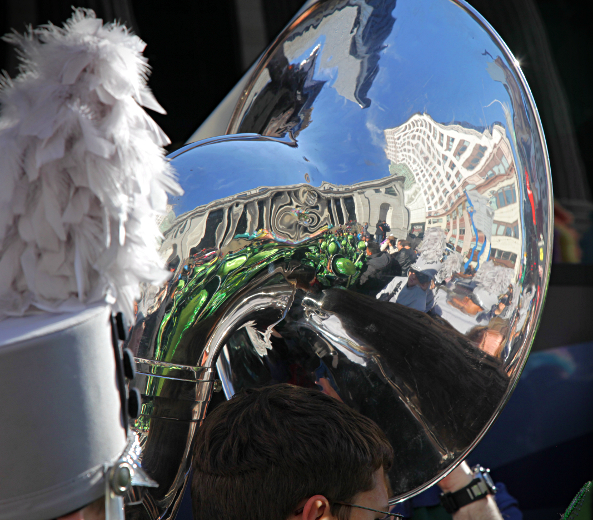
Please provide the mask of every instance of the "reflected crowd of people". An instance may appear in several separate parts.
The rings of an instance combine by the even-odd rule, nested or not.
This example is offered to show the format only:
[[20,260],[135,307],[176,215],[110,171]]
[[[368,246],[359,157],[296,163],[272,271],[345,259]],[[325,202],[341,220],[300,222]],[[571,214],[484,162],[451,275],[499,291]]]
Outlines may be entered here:
[[392,233],[384,237],[378,222],[375,237],[368,232],[368,223],[362,223],[358,238],[366,243],[366,261],[356,285],[350,288],[354,291],[374,297],[383,302],[397,303],[446,321],[483,351],[512,367],[512,359],[525,332],[526,318],[531,307],[535,290],[531,285],[526,285],[520,295],[513,269],[501,265],[491,258],[479,263],[473,262],[448,246],[444,231],[438,227],[428,228],[420,236],[410,235],[404,239],[398,239]]

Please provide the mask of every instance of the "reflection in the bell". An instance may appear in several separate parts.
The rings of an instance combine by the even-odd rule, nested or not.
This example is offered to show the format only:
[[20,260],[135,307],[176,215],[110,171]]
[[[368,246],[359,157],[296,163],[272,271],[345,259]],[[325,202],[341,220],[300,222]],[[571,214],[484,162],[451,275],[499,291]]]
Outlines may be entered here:
[[268,233],[271,238],[297,243],[330,226],[337,226],[341,229],[349,229],[354,225],[358,234],[358,223],[376,218],[377,207],[386,208],[389,214],[392,232],[400,236],[406,236],[409,223],[407,209],[404,203],[404,178],[400,176],[387,176],[381,179],[362,182],[347,186],[322,182],[319,188],[299,185],[276,188],[260,187],[203,205],[174,219],[167,228],[161,228],[165,233],[165,239],[160,248],[161,254],[176,266],[180,259],[188,258],[205,249],[218,250],[225,252],[237,250],[250,239]]
[[[323,391],[340,399],[378,422],[391,438],[401,465],[417,466],[411,474],[395,469],[390,477],[394,492],[399,493],[420,486],[427,475],[447,465],[463,451],[489,420],[491,411],[507,389],[509,381],[500,361],[484,352],[441,320],[398,304],[386,303],[350,290],[330,288],[318,290],[297,291],[294,302],[282,321],[276,321],[265,350],[258,348],[259,340],[239,329],[229,339],[217,366],[234,392],[250,387],[283,382],[307,386],[317,385]],[[247,323],[259,327],[258,334],[265,335],[271,318],[260,317]],[[452,415],[450,410],[461,401],[465,405]],[[360,392],[360,384],[368,385],[366,392]],[[393,410],[386,420],[384,409]]]
[[[448,254],[441,228],[427,228],[425,240],[417,247],[420,256],[408,277],[387,276],[388,287],[399,279],[405,284],[399,290],[432,295],[424,298],[422,308],[381,300],[379,289],[367,296],[361,281],[375,255],[368,256],[370,245],[361,240],[362,225],[352,220],[335,228],[332,224],[317,227],[311,235],[297,243],[277,237],[286,229],[276,224],[276,232],[261,229],[251,234],[239,233],[229,239],[212,227],[212,233],[222,249],[207,248],[194,252],[182,267],[173,256],[170,261],[178,273],[166,292],[153,295],[165,311],[154,337],[153,352],[138,352],[141,359],[152,357],[185,366],[209,366],[216,362],[228,396],[245,387],[280,382],[319,387],[373,418],[391,437],[402,463],[419,465],[417,469],[403,475],[395,470],[391,478],[394,491],[400,495],[419,487],[430,477],[459,457],[486,425],[509,385],[500,354],[486,341],[492,333],[461,335],[435,313],[433,292],[447,287],[444,280],[438,290],[432,281]],[[287,211],[289,201],[308,199],[317,208],[326,208],[321,217],[329,220],[326,209],[336,194],[295,189],[291,193],[302,194],[298,199],[281,189],[272,200],[285,202],[266,215]],[[149,430],[149,419],[163,413],[156,400],[145,401],[137,427]],[[161,401],[176,384],[149,376],[146,394],[159,395]],[[381,412],[387,408],[394,411],[387,421]],[[454,415],[449,411],[460,402],[464,404]],[[232,234],[244,230],[230,223]],[[174,233],[182,215],[167,233]],[[146,301],[147,309],[157,309],[154,303]],[[342,194],[358,193],[352,189],[343,189]],[[210,237],[193,237],[199,243]],[[227,210],[229,214],[235,209],[231,202]],[[167,238],[162,246],[171,248]],[[360,385],[369,386],[361,394]],[[147,451],[147,463],[153,460]]]
[[[370,416],[386,431],[406,472],[394,468],[390,477],[395,495],[408,496],[459,460],[488,424],[511,385],[511,375],[518,363],[534,291],[520,292],[523,265],[511,268],[491,257],[496,234],[487,233],[498,210],[504,218],[520,218],[517,200],[505,205],[485,197],[504,183],[518,182],[513,174],[501,170],[451,200],[453,204],[431,212],[418,240],[412,234],[406,194],[419,177],[402,161],[391,168],[404,173],[348,185],[302,183],[275,187],[262,186],[210,202],[175,217],[175,204],[161,225],[164,235],[160,250],[174,276],[165,289],[145,288],[133,348],[141,361],[142,413],[135,427],[146,435],[145,463],[161,473],[162,490],[145,499],[158,509],[170,499],[167,489],[178,489],[187,471],[187,449],[210,395],[193,391],[196,381],[211,381],[215,365],[227,397],[246,387],[285,382],[318,388]],[[387,223],[389,234],[401,238],[394,255],[365,235],[365,223],[376,219]],[[474,240],[467,247],[450,245],[456,229],[445,224],[447,213],[470,222]],[[296,154],[290,143],[247,140],[255,152],[266,146]],[[179,439],[167,452],[170,465],[163,469],[159,446],[165,433]],[[199,155],[211,147],[206,143],[188,148],[184,153]],[[463,178],[460,187],[467,188],[467,181],[484,170],[479,161],[476,172]],[[224,145],[244,144],[240,138],[231,137]]]
[[243,388],[283,382],[318,388],[370,416],[384,429],[396,451],[397,464],[390,475],[396,501],[412,495],[446,474],[478,442],[507,400],[526,359],[543,302],[547,277],[551,228],[550,179],[543,136],[532,100],[516,63],[502,42],[467,5],[447,0],[330,0],[311,4],[269,48],[258,63],[229,123],[229,133],[255,132],[214,138],[188,146],[170,156],[186,195],[169,200],[171,213],[160,223],[164,238],[159,249],[173,275],[166,287],[145,287],[130,345],[141,363],[136,385],[142,391],[142,414],[135,427],[143,433],[145,462],[162,486],[144,500],[151,519],[173,516],[189,469],[193,432],[204,415],[216,373],[228,398]]

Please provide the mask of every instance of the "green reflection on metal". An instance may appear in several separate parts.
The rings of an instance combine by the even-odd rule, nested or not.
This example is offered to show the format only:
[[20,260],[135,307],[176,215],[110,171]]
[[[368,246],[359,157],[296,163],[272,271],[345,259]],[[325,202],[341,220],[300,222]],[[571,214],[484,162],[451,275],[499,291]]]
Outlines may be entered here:
[[333,242],[330,242],[327,249],[329,254],[336,254],[340,249],[339,243],[335,241],[331,241]]
[[247,259],[247,255],[243,255],[238,257],[229,259],[220,267],[219,272],[219,276],[223,276],[236,269],[245,263]]
[[[354,283],[364,265],[365,255],[355,248],[356,238],[353,234],[337,234],[329,230],[296,244],[285,243],[273,240],[267,230],[260,230],[250,238],[250,245],[220,257],[220,252],[202,256],[196,255],[189,259],[169,286],[174,288],[169,295],[169,306],[161,321],[156,339],[155,360],[172,362],[177,348],[188,330],[215,312],[254,277],[276,262],[286,262],[292,259],[314,270],[315,280],[323,286],[348,286]],[[159,378],[151,377],[149,383],[151,395],[159,395]]]
[[346,258],[339,258],[335,260],[335,270],[341,274],[350,276],[356,274],[357,269],[353,262]]

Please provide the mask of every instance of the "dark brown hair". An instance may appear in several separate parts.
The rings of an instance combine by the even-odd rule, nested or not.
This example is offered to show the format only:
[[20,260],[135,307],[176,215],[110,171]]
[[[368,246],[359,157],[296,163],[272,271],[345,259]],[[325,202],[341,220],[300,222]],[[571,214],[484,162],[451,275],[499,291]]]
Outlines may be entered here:
[[367,244],[367,248],[371,253],[372,254],[376,254],[380,252],[380,244],[377,244],[379,243],[373,241],[369,241]]
[[[221,518],[228,520],[285,520],[297,509],[299,502],[317,494],[325,496],[329,501],[351,501],[356,494],[373,489],[375,472],[382,467],[387,471],[392,464],[393,451],[385,435],[375,423],[339,401],[316,390],[283,384],[244,391],[217,407],[206,419],[197,432],[193,470],[192,493],[194,520]],[[332,505],[332,514],[339,514],[340,506]]]

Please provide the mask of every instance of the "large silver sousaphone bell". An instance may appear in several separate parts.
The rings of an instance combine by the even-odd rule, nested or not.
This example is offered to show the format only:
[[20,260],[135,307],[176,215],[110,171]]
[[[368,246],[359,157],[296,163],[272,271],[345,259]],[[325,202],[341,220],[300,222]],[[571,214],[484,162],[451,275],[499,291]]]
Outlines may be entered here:
[[[205,414],[215,381],[220,379],[227,398],[244,388],[285,382],[317,388],[372,418],[385,430],[395,448],[397,463],[390,473],[395,502],[418,493],[451,471],[481,439],[508,399],[526,361],[542,309],[549,272],[552,225],[550,172],[544,138],[536,108],[518,64],[495,32],[475,11],[460,0],[333,0],[312,4],[293,21],[261,57],[228,125],[228,135],[194,143],[170,155],[186,194],[170,201],[170,213],[163,219],[160,251],[173,275],[164,287],[145,287],[130,342],[140,370],[135,383],[142,395],[142,413],[135,425],[143,441],[143,466],[161,486],[128,510],[128,518],[174,518],[190,468],[193,436]],[[419,253],[410,275],[397,261],[380,266],[368,258],[360,236],[366,232],[378,239],[384,234],[408,240]]]

